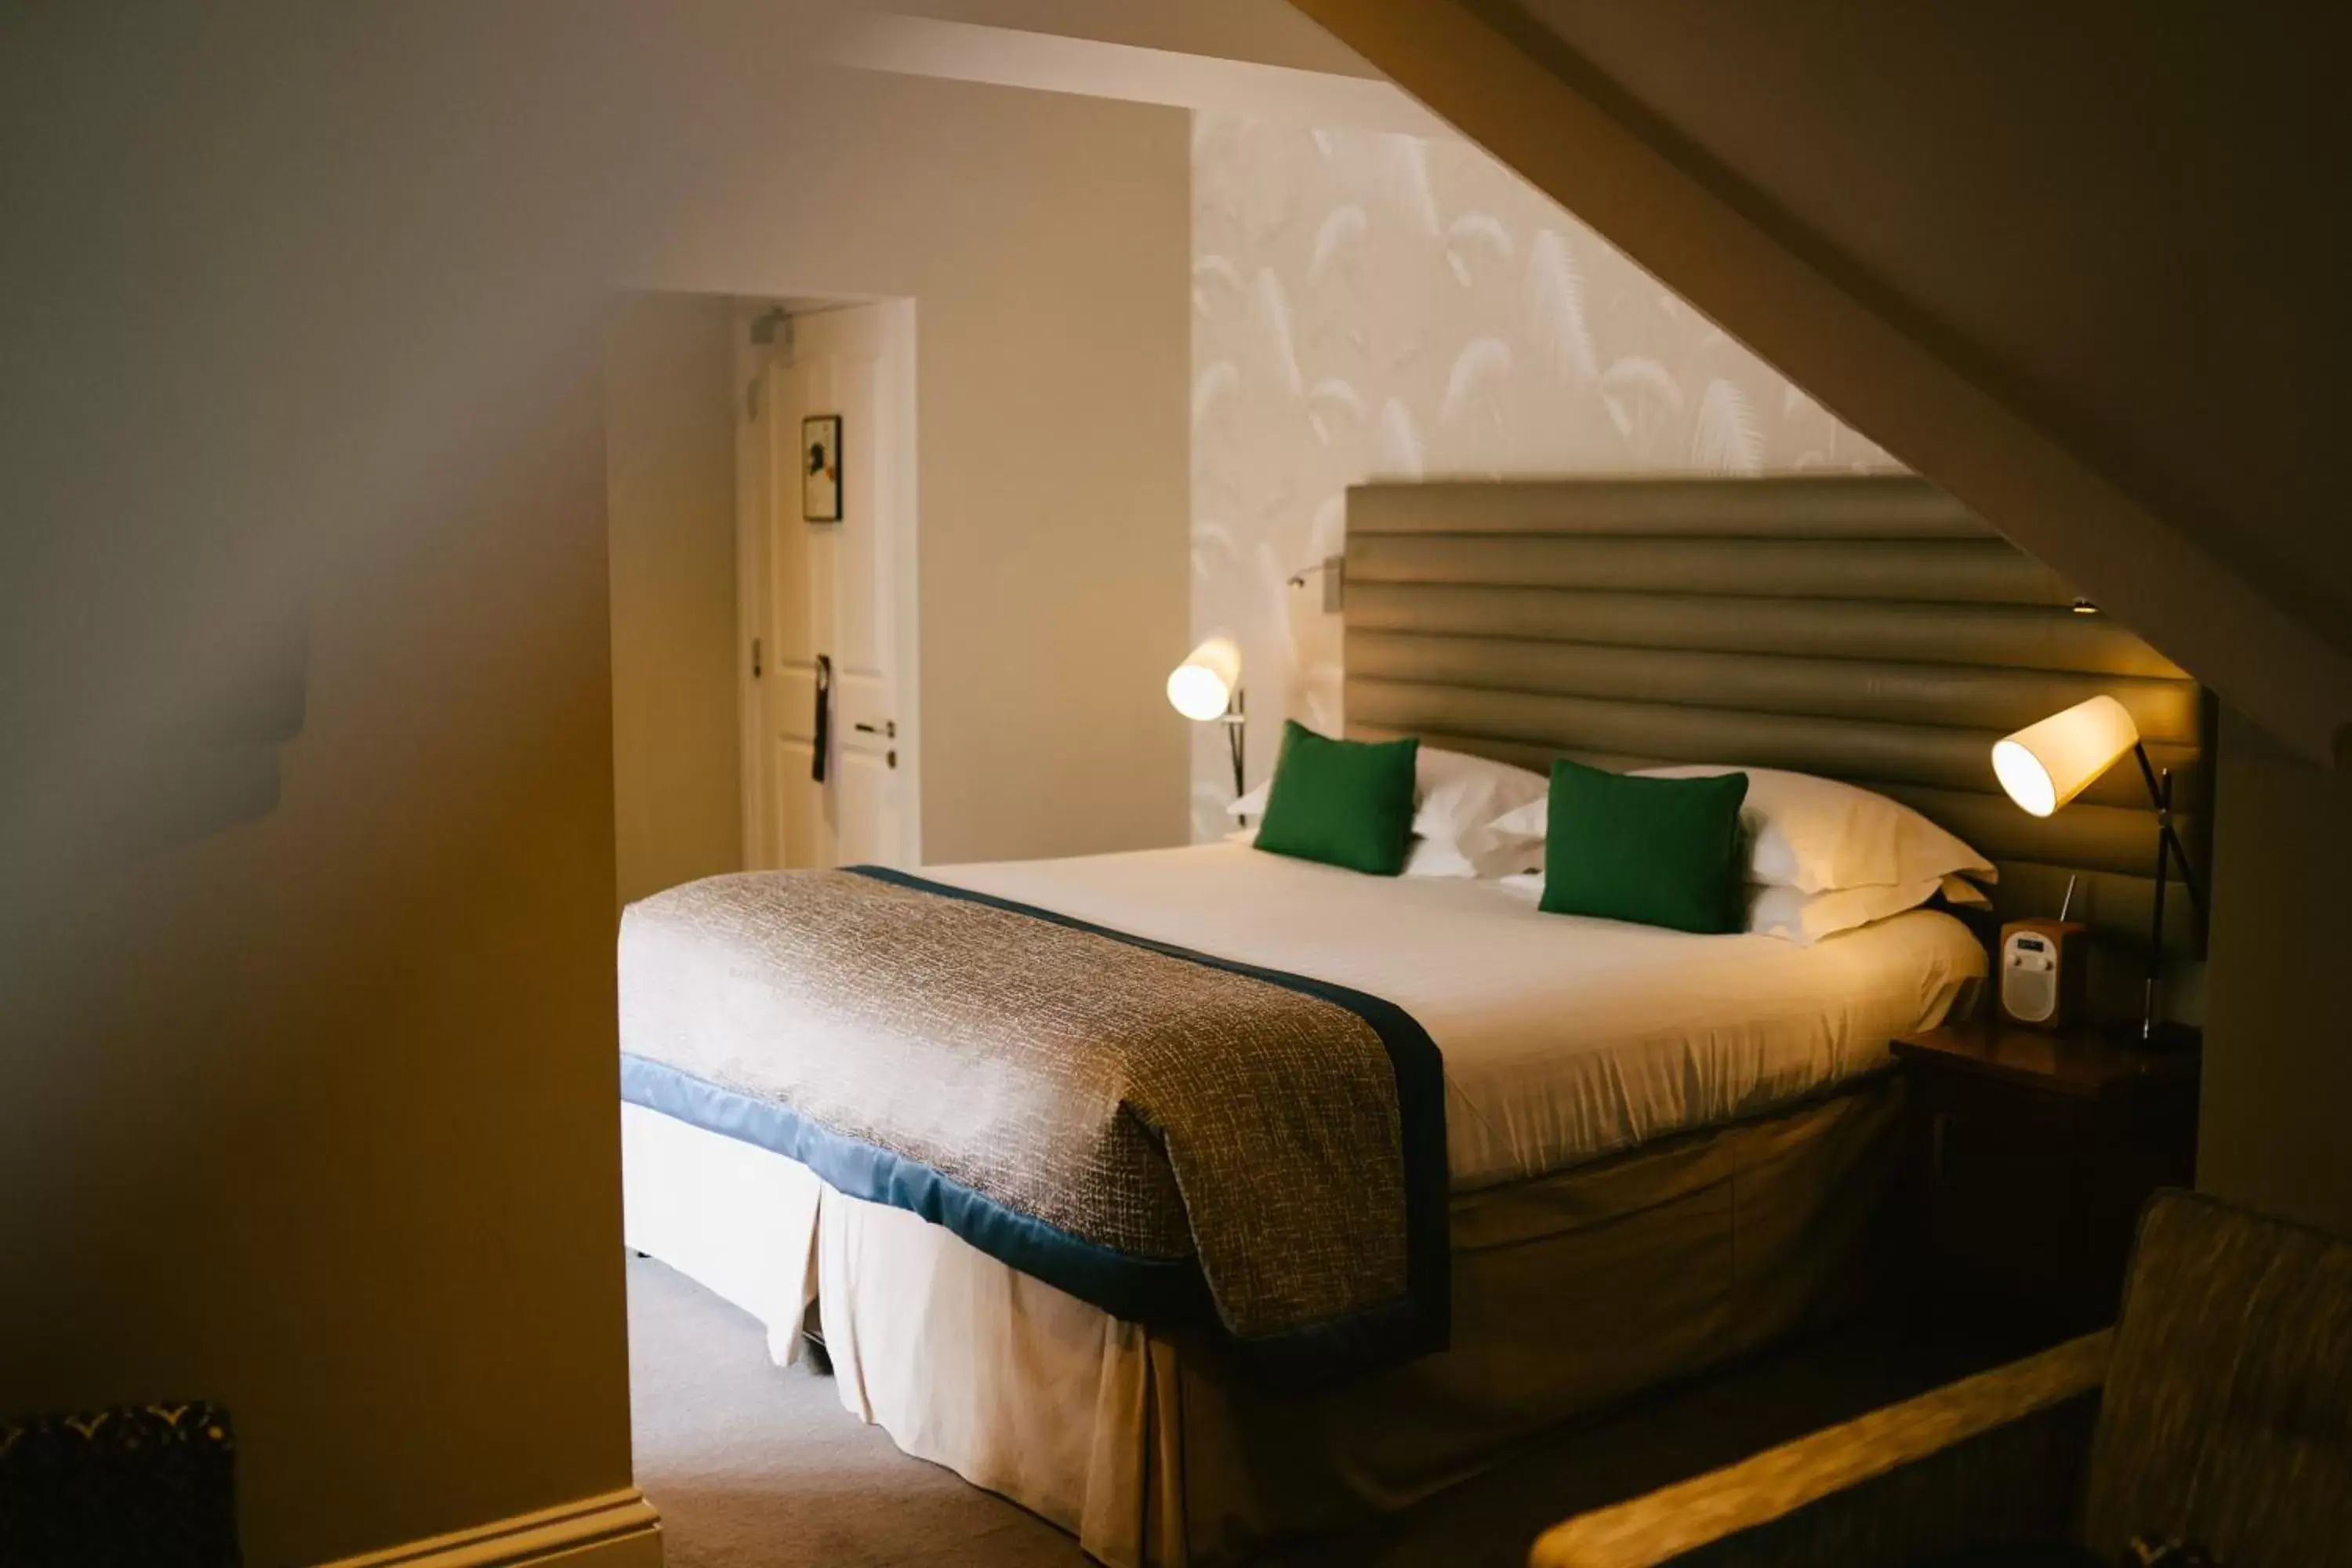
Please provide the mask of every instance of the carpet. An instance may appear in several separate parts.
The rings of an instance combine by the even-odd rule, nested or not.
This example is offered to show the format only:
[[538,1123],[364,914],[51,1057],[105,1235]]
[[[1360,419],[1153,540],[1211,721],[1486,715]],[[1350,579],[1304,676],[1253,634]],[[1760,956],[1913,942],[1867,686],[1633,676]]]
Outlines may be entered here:
[[[757,1321],[656,1260],[627,1258],[636,1482],[661,1513],[670,1568],[872,1568],[890,1564],[999,1568],[1082,1568],[1092,1562],[1056,1527],[934,1465],[909,1458],[841,1406],[831,1381],[807,1366],[774,1367]],[[1325,1540],[1294,1545],[1271,1562],[1289,1568],[1517,1568],[1536,1534],[1570,1514],[1640,1494],[2005,1360],[2034,1345],[1976,1333],[1927,1331],[1915,1321],[1888,1318],[1842,1328],[1559,1435],[1537,1449],[1402,1513]]]
[[635,1478],[662,1517],[668,1568],[861,1568],[882,1563],[979,1568],[1084,1568],[1092,1562],[1068,1535],[1016,1505],[970,1485],[947,1469],[903,1455],[879,1428],[866,1426],[842,1406],[832,1382],[802,1363],[778,1368],[768,1358],[764,1331],[754,1319],[656,1260],[629,1256],[627,1263]]

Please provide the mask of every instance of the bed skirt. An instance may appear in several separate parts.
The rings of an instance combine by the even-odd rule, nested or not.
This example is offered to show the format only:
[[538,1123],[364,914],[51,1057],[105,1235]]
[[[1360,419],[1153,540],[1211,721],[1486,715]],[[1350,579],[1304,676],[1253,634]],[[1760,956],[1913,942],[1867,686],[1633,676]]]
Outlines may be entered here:
[[1402,1508],[1504,1459],[1551,1427],[1738,1357],[1852,1300],[1884,1208],[1902,1084],[1888,1074],[1769,1117],[1684,1136],[1535,1181],[1457,1194],[1452,1202],[1453,1348],[1308,1396],[1258,1393],[1208,1342],[1144,1331],[996,1261],[914,1214],[841,1195],[792,1160],[632,1105],[623,1105],[627,1240],[761,1319],[779,1363],[796,1358],[806,1303],[817,1301],[842,1402],[913,1456],[939,1463],[1055,1522],[1114,1568],[1223,1563],[1277,1542]]

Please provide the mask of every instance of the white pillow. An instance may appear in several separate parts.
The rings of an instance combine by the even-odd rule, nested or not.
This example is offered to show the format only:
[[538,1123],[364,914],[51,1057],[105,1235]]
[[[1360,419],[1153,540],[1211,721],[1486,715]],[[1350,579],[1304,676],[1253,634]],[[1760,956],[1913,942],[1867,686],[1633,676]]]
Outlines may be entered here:
[[[1811,775],[1765,768],[1743,768],[1722,764],[1693,764],[1638,771],[1637,777],[1694,778],[1744,771],[1750,780],[1741,816],[1751,839],[1748,882],[1814,892],[1864,886],[1897,887],[1958,873],[1993,881],[1995,868],[1969,846],[1906,805],[1858,786]],[[1543,832],[1548,805],[1528,805],[1493,825],[1498,833]]]
[[[1444,749],[1423,746],[1416,754],[1416,811],[1412,829],[1415,838],[1404,876],[1492,877],[1541,868],[1541,823],[1533,836],[1496,832],[1496,818],[1531,801],[1539,807],[1548,791],[1548,778],[1526,769]],[[1227,811],[1236,817],[1262,817],[1271,789],[1271,779],[1235,800]]]
[[1676,778],[1745,772],[1750,780],[1742,815],[1753,836],[1749,879],[1758,884],[1793,887],[1810,892],[1864,886],[1900,886],[1957,873],[1994,880],[1994,867],[1969,846],[1906,806],[1874,792],[1833,780],[1773,769],[1697,765],[1642,771],[1641,776]]
[[1408,878],[1475,879],[1484,875],[1479,861],[1465,852],[1458,843],[1416,837],[1410,845],[1407,860],[1400,875]]
[[1529,770],[1464,753],[1423,745],[1417,755],[1415,834],[1423,838],[1440,841],[1466,842],[1516,808],[1546,799],[1549,778]]
[[[1399,875],[1409,878],[1475,879],[1486,874],[1454,844],[1415,837],[1410,847],[1407,861]],[[1245,846],[1254,845],[1258,830],[1255,827],[1239,827],[1223,836],[1226,842]]]
[[1775,937],[1807,947],[1822,938],[1902,913],[1926,903],[1941,889],[1943,879],[1932,878],[1896,886],[1862,886],[1810,893],[1787,886],[1750,886],[1747,931]]
[[1948,876],[1942,879],[1940,890],[1948,903],[1955,907],[1985,910],[1992,909],[1991,899],[1974,883],[1960,876]]

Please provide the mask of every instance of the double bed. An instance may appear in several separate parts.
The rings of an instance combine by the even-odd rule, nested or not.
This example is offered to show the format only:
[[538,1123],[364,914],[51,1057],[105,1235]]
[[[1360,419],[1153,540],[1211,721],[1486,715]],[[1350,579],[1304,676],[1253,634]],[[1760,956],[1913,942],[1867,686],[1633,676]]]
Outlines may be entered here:
[[[1413,1500],[1497,1461],[1549,1426],[1723,1362],[1837,1310],[1856,1289],[1885,1194],[1900,1096],[1886,1042],[1972,1005],[1987,963],[1980,931],[1924,907],[1805,946],[1755,933],[1708,937],[1541,911],[1528,878],[1376,878],[1229,843],[1076,859],[806,879],[715,878],[631,908],[621,948],[627,1240],[758,1316],[785,1362],[814,1303],[845,1405],[900,1444],[1041,1513],[1111,1564],[1206,1563]],[[1377,487],[1352,494],[1348,601],[1349,728],[1517,761],[1732,761],[1853,778],[1975,837],[2013,889],[2080,876],[2096,922],[2128,925],[2139,894],[2114,816],[2018,826],[1982,810],[1989,740],[2073,689],[2119,690],[2192,781],[2203,730],[2195,688],[2119,628],[2082,626],[2067,589],[1918,480]],[[1125,1031],[1141,1050],[1108,1068],[1029,1042]],[[1744,569],[1713,583],[1691,563],[1746,552]]]

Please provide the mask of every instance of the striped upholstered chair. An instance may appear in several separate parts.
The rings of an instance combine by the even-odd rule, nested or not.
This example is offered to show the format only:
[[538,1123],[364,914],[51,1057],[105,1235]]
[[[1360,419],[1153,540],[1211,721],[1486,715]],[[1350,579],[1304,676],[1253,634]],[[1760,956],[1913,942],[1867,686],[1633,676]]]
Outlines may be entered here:
[[2228,1568],[2309,1568],[2352,1563],[2352,1244],[2182,1193],[2163,1193],[2144,1214],[2116,1327],[1771,1450],[1735,1466],[1561,1524],[1542,1536],[1530,1557],[1537,1568],[1906,1568],[1927,1564],[2210,1563]]

